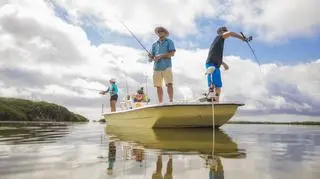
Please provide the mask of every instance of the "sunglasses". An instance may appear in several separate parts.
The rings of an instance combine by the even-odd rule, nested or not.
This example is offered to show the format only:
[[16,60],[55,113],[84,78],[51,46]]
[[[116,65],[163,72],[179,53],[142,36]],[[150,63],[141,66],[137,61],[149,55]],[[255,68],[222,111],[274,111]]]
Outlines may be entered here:
[[163,32],[165,32],[165,30],[158,30],[158,33]]

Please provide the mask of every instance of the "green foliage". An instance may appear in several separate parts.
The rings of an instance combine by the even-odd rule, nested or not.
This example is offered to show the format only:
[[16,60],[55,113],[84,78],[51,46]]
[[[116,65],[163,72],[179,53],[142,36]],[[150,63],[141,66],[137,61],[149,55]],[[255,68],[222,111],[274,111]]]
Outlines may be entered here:
[[87,122],[88,120],[88,119],[78,114],[75,114],[73,113],[77,120],[75,121],[82,122]]
[[105,119],[101,119],[97,122],[104,123],[107,121]]
[[66,108],[52,103],[43,102],[43,101],[39,102],[35,102],[28,100],[12,98],[0,98],[0,120],[5,121],[61,121],[78,122],[82,122],[89,121],[85,117],[71,112]]
[[27,120],[27,116],[22,112],[6,105],[1,103],[0,101],[0,120],[6,120],[11,121],[15,120],[20,121],[25,121]]

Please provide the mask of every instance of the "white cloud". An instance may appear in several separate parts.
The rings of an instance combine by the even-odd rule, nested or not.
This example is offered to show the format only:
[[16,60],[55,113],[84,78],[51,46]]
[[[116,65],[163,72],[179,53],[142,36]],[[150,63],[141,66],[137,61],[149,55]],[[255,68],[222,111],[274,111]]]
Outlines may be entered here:
[[182,100],[194,100],[194,97],[193,92],[191,88],[187,86],[179,86],[175,89],[177,89],[179,93],[181,93],[183,97]]
[[283,39],[287,40],[289,37],[296,36],[300,37],[311,36],[319,33],[320,23],[320,13],[317,7],[320,7],[320,1],[316,0],[309,0],[305,1],[297,0],[283,0],[279,1],[275,0],[228,0],[221,5],[225,7],[219,14],[222,18],[234,26],[236,24],[247,30],[257,33],[261,40],[265,40],[270,41]]
[[[273,64],[263,64],[260,71],[258,64],[249,59],[244,60],[239,57],[231,56],[227,56],[224,61],[230,65],[230,70],[226,71],[222,70],[223,88],[222,99],[226,101],[236,101],[246,103],[245,109],[257,110],[282,111],[294,111],[304,113],[320,113],[317,110],[320,104],[320,76],[319,78],[320,65],[319,60],[304,64],[300,64],[292,66],[281,66]],[[204,64],[207,50],[187,50],[179,49],[173,62],[175,75],[181,78],[176,80],[178,84],[182,86],[186,85],[192,89],[194,94],[200,95],[202,90],[206,90],[206,82],[204,74]]]
[[[262,65],[262,73],[257,64],[249,60],[243,60],[238,57],[229,56],[225,57],[225,61],[230,64],[230,70],[222,73],[224,82],[223,95],[222,97],[226,100],[245,100],[249,108],[262,109],[266,107],[274,109],[284,109],[288,108],[295,109],[315,110],[317,108],[310,109],[310,105],[319,104],[320,80],[317,74],[319,73],[320,66],[318,61],[306,64],[302,64],[294,66],[278,66],[274,64],[268,64]],[[206,54],[206,50],[194,51],[186,51],[182,50],[176,58],[174,63],[176,64],[175,69],[176,74],[182,73],[192,81],[179,81],[180,84],[188,84],[194,88],[191,89],[196,89],[204,86],[205,77],[200,75],[204,73],[204,58]]]
[[77,1],[63,0],[54,0],[53,2],[66,9],[69,14],[72,21],[77,24],[85,23],[90,17],[93,22],[112,31],[124,34],[129,34],[118,21],[114,14],[118,16],[139,35],[145,39],[153,35],[153,28],[157,25],[164,25],[176,36],[184,37],[187,35],[192,35],[201,33],[196,26],[196,22],[197,18],[207,17],[212,20],[222,19],[232,26],[237,26],[241,29],[252,32],[257,35],[259,39],[265,41],[286,40],[290,37],[299,37],[312,36],[319,33],[320,21],[320,13],[317,8],[320,6],[320,1],[316,0],[300,1],[302,0],[283,0],[280,2],[276,0],[234,0],[220,1],[212,0],[186,1],[182,0],[166,1],[155,1],[141,0],[137,1],[111,0],[97,0],[93,2],[82,0]]
[[66,9],[71,17],[70,18],[73,22],[79,24],[83,23],[82,18],[85,16],[95,17],[93,19],[98,20],[99,24],[113,31],[119,32],[124,34],[128,34],[127,32],[117,19],[118,17],[134,30],[138,35],[150,35],[153,31],[154,27],[158,25],[162,25],[166,27],[177,36],[184,36],[187,34],[193,34],[197,32],[195,21],[197,16],[214,16],[216,11],[215,8],[215,0],[204,0],[200,1],[184,0],[170,0],[158,1],[140,0],[136,1],[116,0],[95,0],[94,2],[83,0],[74,1],[66,0],[54,0],[52,1]]
[[71,81],[71,86],[76,87],[82,87],[89,86],[93,89],[95,89],[104,90],[106,87],[100,83],[95,81],[90,82],[80,78],[77,78]]
[[3,96],[13,97],[18,96],[29,96],[32,94],[28,91],[25,91],[20,89],[16,87],[7,87],[5,88],[1,88],[0,91],[0,95]]
[[[104,88],[109,77],[117,77],[121,94],[125,93],[126,80],[131,91],[135,91],[138,86],[145,85],[146,75],[148,76],[149,93],[155,103],[156,99],[155,91],[152,85],[152,64],[146,62],[146,57],[142,55],[142,51],[129,47],[110,44],[102,44],[98,46],[92,46],[84,31],[76,25],[68,24],[56,17],[50,6],[40,1],[33,3],[27,1],[10,1],[11,3],[0,7],[0,66],[0,96],[28,97],[32,96],[65,105],[71,109],[82,110],[84,115],[93,116],[95,114],[87,114],[88,111],[100,111],[101,102],[107,102],[106,98],[99,96],[96,92],[73,87],[98,88]],[[262,73],[257,64],[250,60],[234,56],[228,56],[224,59],[230,66],[230,71],[222,71],[222,75],[224,84],[222,96],[222,101],[239,101],[246,104],[244,109],[255,112],[266,110],[272,113],[298,113],[319,115],[320,97],[320,79],[319,75],[320,67],[320,60],[305,64],[299,64],[291,66],[286,66],[271,64],[262,64]],[[193,50],[177,49],[173,62],[175,96],[176,100],[188,99],[192,97],[197,97],[207,90],[204,64],[208,49],[197,49]],[[39,12],[34,9],[41,8]],[[86,105],[88,110],[83,110]]]

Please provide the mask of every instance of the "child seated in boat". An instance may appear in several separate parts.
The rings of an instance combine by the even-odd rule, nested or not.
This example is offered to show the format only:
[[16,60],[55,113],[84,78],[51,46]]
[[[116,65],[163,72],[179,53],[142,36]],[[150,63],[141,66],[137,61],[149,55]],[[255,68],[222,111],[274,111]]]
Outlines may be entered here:
[[134,102],[145,102],[144,99],[145,101],[145,96],[144,91],[142,86],[137,92],[137,93],[134,97]]

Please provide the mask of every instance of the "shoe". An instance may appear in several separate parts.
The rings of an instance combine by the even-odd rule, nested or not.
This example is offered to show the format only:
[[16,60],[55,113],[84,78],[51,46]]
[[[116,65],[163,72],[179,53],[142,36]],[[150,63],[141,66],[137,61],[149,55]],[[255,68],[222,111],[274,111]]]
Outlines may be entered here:
[[214,94],[214,92],[209,92],[207,95],[207,99],[211,99],[215,97]]
[[[212,101],[211,97],[210,99],[207,99],[207,102],[212,102]],[[217,100],[213,99],[214,102]]]
[[206,102],[207,100],[207,98],[206,97],[202,97],[198,99],[196,99],[200,102]]
[[212,102],[212,98],[214,102],[215,101],[216,101],[214,94],[214,92],[209,92],[206,98],[207,98],[207,102]]

